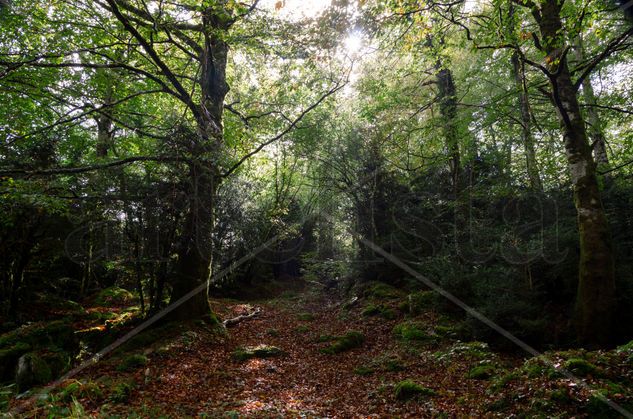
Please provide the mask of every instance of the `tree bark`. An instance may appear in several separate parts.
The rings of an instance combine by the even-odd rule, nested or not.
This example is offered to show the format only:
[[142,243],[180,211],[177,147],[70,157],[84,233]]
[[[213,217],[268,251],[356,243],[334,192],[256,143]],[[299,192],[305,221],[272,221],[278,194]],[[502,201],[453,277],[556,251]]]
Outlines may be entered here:
[[449,157],[449,165],[452,184],[456,199],[458,199],[461,189],[460,181],[462,177],[461,172],[461,162],[459,146],[459,139],[457,123],[457,107],[456,90],[452,73],[449,69],[443,67],[439,59],[436,65],[437,70],[436,79],[438,86],[438,92],[440,107],[440,111],[443,122],[443,131],[447,150]]
[[212,275],[214,214],[217,191],[220,179],[219,163],[223,137],[222,117],[225,97],[229,90],[226,80],[226,69],[228,54],[228,44],[221,38],[230,26],[229,16],[214,7],[208,7],[203,13],[204,38],[204,47],[201,55],[202,73],[200,80],[201,100],[197,125],[197,132],[192,141],[192,161],[189,166],[189,175],[190,183],[188,209],[179,250],[171,301],[175,302],[193,290],[207,284],[203,289],[173,311],[172,318],[179,319],[187,319],[201,317],[210,314],[210,307],[208,301],[208,285]]
[[[595,106],[597,102],[591,82],[590,77],[584,77],[582,84],[582,88],[584,101],[588,106],[586,112],[586,119],[589,126],[588,133],[592,144],[593,154],[597,166],[600,171],[605,171],[609,169],[609,161],[606,148],[606,143],[601,119]],[[585,59],[584,50],[582,39],[579,35],[576,41],[575,49],[577,61],[582,63]],[[607,179],[610,176],[607,174],[603,176]]]
[[567,160],[574,194],[574,200],[578,216],[580,247],[579,278],[576,307],[578,337],[582,343],[608,343],[611,337],[612,323],[615,306],[615,291],[614,264],[610,231],[605,211],[603,207],[596,172],[596,165],[593,159],[584,121],[577,98],[577,91],[571,78],[562,37],[563,32],[560,15],[561,6],[557,0],[547,0],[541,4],[540,10],[533,6],[532,12],[540,28],[542,49],[546,53],[553,100],[561,123]]

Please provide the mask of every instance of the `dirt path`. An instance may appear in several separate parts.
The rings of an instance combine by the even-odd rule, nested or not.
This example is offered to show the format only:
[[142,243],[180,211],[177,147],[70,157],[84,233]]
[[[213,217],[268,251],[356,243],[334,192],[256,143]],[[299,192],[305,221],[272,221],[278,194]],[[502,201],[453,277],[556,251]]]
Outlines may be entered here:
[[[464,362],[439,363],[434,354],[442,345],[404,345],[393,338],[392,329],[401,320],[362,316],[358,307],[349,310],[319,297],[301,295],[294,298],[280,299],[253,304],[262,308],[261,315],[232,327],[226,337],[211,335],[204,328],[188,331],[170,349],[150,354],[149,370],[136,372],[136,382],[145,382],[133,392],[127,404],[112,406],[110,413],[128,414],[132,411],[142,416],[154,417],[160,414],[173,416],[248,417],[426,417],[446,414],[450,416],[478,414],[486,395],[481,381],[463,379],[472,364]],[[320,351],[329,344],[319,341],[323,335],[342,335],[351,330],[361,331],[366,339],[362,346],[340,354],[328,355]],[[416,401],[400,402],[394,398],[394,383],[411,378],[420,384],[435,390],[437,394]],[[260,344],[273,345],[285,352],[282,356],[263,359],[237,360],[231,354],[238,348]],[[213,301],[214,309],[222,315],[229,317],[244,308],[236,301]],[[369,365],[377,366],[372,373],[358,368]],[[116,374],[102,368],[98,374]],[[433,322],[432,313],[427,321]]]

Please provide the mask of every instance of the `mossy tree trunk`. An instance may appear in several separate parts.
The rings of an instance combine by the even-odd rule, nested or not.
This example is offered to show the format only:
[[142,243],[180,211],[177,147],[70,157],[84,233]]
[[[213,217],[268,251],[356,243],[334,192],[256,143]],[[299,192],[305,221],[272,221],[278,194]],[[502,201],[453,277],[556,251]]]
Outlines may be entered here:
[[579,277],[576,306],[576,317],[578,337],[581,342],[590,343],[607,343],[611,337],[612,324],[615,307],[615,291],[614,262],[610,231],[605,211],[602,203],[598,180],[596,174],[596,168],[577,96],[577,87],[572,80],[567,61],[567,48],[563,39],[564,31],[560,17],[562,5],[556,0],[546,0],[537,6],[531,2],[531,11],[539,27],[541,37],[540,48],[546,55],[547,71],[551,86],[551,98],[556,108],[562,128],[565,151],[572,183],[579,230],[580,250]]

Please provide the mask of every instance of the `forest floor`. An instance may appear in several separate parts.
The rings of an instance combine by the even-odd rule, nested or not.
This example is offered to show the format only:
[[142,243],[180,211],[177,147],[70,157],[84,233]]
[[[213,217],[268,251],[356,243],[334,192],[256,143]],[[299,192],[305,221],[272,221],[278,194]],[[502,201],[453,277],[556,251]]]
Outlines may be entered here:
[[[68,381],[21,415],[27,416],[170,417],[338,417],[380,417],[551,416],[610,416],[615,413],[587,389],[535,358],[527,359],[516,354],[496,353],[482,342],[464,342],[456,338],[457,323],[429,309],[410,314],[411,297],[385,287],[379,287],[352,303],[312,287],[299,292],[287,292],[276,298],[248,302],[226,299],[212,301],[213,310],[222,318],[228,318],[260,308],[260,315],[241,322],[225,331],[201,322],[156,329]],[[633,349],[628,347],[612,351],[569,351],[548,353],[549,358],[572,370],[590,385],[623,405],[633,400],[631,362]],[[23,401],[17,400],[11,406],[18,407]]]

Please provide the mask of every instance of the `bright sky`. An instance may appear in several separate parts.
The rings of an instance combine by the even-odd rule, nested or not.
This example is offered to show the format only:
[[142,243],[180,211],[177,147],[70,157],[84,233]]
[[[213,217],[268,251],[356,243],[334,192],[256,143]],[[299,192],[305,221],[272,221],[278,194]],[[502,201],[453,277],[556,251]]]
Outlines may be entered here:
[[[263,9],[276,10],[282,16],[292,20],[299,19],[303,17],[315,17],[328,7],[331,3],[331,0],[262,0],[260,4]],[[279,6],[283,6],[280,9]]]

